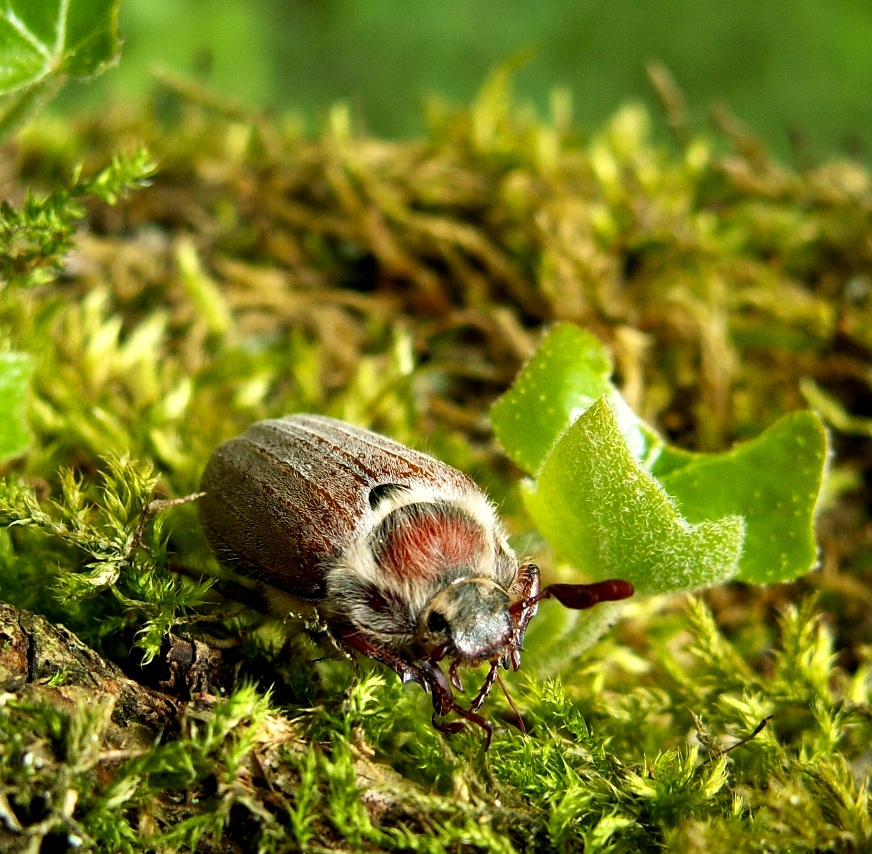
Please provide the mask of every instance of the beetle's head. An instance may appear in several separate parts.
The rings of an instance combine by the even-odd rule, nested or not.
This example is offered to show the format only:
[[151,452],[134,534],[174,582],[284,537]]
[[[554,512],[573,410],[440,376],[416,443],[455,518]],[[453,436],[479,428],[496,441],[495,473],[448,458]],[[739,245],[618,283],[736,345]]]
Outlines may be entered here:
[[420,614],[417,633],[418,642],[432,660],[438,660],[447,655],[455,657],[467,665],[502,657],[509,651],[514,633],[513,621],[509,610],[510,600],[506,591],[490,578],[460,578],[435,594]]

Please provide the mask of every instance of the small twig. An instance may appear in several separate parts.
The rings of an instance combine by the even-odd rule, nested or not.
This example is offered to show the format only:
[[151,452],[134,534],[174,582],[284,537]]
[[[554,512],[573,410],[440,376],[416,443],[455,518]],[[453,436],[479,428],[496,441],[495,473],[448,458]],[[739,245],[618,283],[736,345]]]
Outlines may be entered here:
[[134,546],[143,545],[142,540],[142,535],[147,524],[155,515],[165,509],[176,506],[195,501],[204,496],[206,492],[200,492],[173,499],[154,499],[149,502],[141,516],[136,530],[132,542]]
[[748,743],[761,733],[768,723],[774,716],[769,714],[759,722],[752,732],[729,747],[723,749],[702,763],[700,767],[704,767],[715,759],[718,759],[737,748]]
[[765,728],[767,724],[773,717],[773,715],[769,715],[762,719],[760,722],[751,733],[728,748],[722,750],[720,755],[724,755],[729,752],[751,741]]

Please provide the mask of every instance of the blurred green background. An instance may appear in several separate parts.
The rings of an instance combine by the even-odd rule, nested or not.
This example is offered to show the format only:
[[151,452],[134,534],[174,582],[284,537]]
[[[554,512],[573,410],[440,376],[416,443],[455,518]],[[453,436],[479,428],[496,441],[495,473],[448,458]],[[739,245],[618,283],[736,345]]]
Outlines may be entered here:
[[69,90],[64,103],[101,103],[111,89],[123,98],[148,88],[151,69],[158,65],[196,75],[218,90],[258,106],[297,111],[315,126],[328,106],[338,100],[350,103],[358,120],[373,134],[393,138],[421,131],[423,99],[435,93],[457,102],[468,102],[492,66],[527,47],[535,49],[533,59],[517,74],[517,93],[545,109],[549,92],[559,85],[572,91],[576,124],[590,130],[630,98],[656,103],[644,66],[653,59],[667,65],[683,90],[694,122],[706,122],[712,104],[723,103],[784,157],[815,157],[842,152],[868,159],[872,142],[872,1],[864,0],[489,0],[122,0],[121,23],[125,44],[121,64],[94,84]]

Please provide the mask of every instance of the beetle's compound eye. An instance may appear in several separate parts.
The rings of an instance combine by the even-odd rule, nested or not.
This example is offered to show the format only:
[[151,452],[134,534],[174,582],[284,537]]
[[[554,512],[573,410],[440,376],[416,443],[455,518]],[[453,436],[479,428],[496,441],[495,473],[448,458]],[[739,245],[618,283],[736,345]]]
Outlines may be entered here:
[[428,631],[434,634],[438,634],[448,630],[448,623],[444,615],[441,612],[433,610],[429,615],[427,619],[427,627]]

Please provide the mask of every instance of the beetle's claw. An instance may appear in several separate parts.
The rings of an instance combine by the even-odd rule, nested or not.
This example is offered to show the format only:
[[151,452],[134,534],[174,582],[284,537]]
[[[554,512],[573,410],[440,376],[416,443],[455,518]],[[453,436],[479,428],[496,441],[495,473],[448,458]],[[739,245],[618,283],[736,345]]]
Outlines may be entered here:
[[465,726],[464,721],[452,721],[454,722],[437,721],[438,714],[434,712],[432,719],[432,724],[438,731],[450,734],[456,734],[463,730]]
[[455,659],[452,663],[449,669],[449,678],[452,685],[459,693],[464,693],[465,691],[463,683],[457,671],[459,663],[459,659]]
[[430,693],[430,687],[426,680],[422,678],[420,674],[411,670],[404,670],[399,673],[402,684],[408,684],[413,682],[417,683],[423,687],[427,693]]

